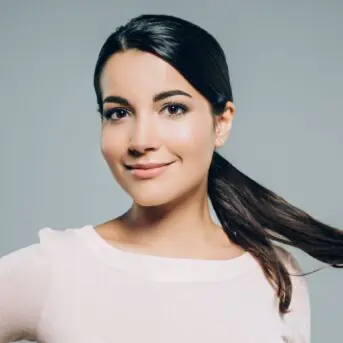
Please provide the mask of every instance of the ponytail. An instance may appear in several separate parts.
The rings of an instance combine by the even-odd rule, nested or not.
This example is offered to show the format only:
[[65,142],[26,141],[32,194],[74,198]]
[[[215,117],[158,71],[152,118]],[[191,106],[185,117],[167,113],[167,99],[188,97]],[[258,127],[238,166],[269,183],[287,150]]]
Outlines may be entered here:
[[275,241],[299,248],[311,256],[336,268],[343,268],[343,234],[340,230],[322,223],[289,203],[282,198],[253,180],[238,170],[222,156],[215,151],[212,160],[208,177],[208,194],[215,212],[225,232],[230,240],[255,256],[260,264],[265,275],[275,289],[280,300],[279,305],[280,314],[288,313],[292,292],[292,283],[288,272],[284,265],[277,255],[276,245],[272,242]]

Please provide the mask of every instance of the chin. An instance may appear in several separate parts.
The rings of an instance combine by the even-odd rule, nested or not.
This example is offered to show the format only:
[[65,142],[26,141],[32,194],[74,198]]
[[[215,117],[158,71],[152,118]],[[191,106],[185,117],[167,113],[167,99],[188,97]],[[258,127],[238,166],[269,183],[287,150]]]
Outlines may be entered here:
[[170,194],[157,194],[151,193],[149,194],[142,194],[138,195],[130,194],[131,197],[136,204],[143,207],[154,207],[164,205],[172,200],[170,197]]

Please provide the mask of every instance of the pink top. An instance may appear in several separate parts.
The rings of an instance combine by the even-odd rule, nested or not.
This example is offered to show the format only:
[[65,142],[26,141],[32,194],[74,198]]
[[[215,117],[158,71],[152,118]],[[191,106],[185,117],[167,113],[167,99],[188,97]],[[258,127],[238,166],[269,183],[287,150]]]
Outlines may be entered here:
[[[109,244],[97,233],[91,224],[83,227],[59,230],[46,227],[39,231],[39,242],[13,252],[0,258],[0,343],[24,339],[48,343],[103,343],[107,342],[134,343],[194,343],[224,342],[243,343],[310,343],[310,309],[308,289],[305,277],[291,276],[293,284],[292,311],[282,319],[279,315],[275,294],[256,260],[247,252],[238,257],[227,260],[207,260],[165,257],[123,250]],[[280,252],[291,272],[299,272],[300,268],[293,255],[280,247]]]

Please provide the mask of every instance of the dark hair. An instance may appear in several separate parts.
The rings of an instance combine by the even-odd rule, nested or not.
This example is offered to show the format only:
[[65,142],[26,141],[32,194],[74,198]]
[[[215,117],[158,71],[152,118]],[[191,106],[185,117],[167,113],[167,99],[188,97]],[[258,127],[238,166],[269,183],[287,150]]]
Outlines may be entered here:
[[[222,156],[214,151],[208,175],[208,194],[215,212],[226,234],[232,241],[251,253],[259,262],[265,275],[276,290],[280,299],[279,310],[282,315],[288,312],[292,294],[292,285],[289,273],[278,254],[274,241],[299,248],[311,256],[336,268],[341,268],[343,261],[343,236],[342,232],[317,220],[289,203],[275,193],[259,184],[238,170]],[[107,59],[115,53],[135,49],[153,54],[166,61],[182,74],[209,102],[214,116],[224,112],[227,101],[233,101],[228,68],[224,52],[214,37],[199,26],[182,19],[169,15],[155,15],[145,14],[131,19],[125,26],[120,26],[106,40],[99,54],[94,73],[94,84],[98,106],[98,112],[103,115],[101,92],[99,81],[101,72]]]

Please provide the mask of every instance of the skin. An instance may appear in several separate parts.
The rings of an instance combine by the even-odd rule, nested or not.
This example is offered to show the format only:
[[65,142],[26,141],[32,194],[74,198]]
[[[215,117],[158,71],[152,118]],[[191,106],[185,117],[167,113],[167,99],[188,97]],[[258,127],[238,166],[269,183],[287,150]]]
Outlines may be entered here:
[[[115,179],[133,200],[131,208],[122,215],[97,226],[95,231],[111,244],[150,254],[172,257],[182,257],[206,259],[226,259],[241,255],[243,250],[231,242],[220,226],[211,219],[209,205],[207,198],[207,175],[214,149],[222,147],[230,132],[230,125],[236,112],[233,102],[228,102],[224,114],[215,118],[211,115],[208,101],[173,67],[153,54],[131,49],[111,56],[106,63],[100,77],[100,84],[103,101],[106,97],[116,95],[125,98],[129,101],[130,107],[114,102],[103,103],[104,112],[117,108],[117,112],[112,113],[112,121],[103,118],[101,132],[101,151]],[[137,179],[124,167],[124,163],[134,163],[151,160],[159,162],[174,162],[159,176],[146,180]],[[188,93],[191,97],[183,95],[175,95],[153,103],[153,95],[164,91],[176,89]],[[172,114],[184,113],[183,108],[165,105],[171,101],[187,107],[184,115],[172,116]]]

